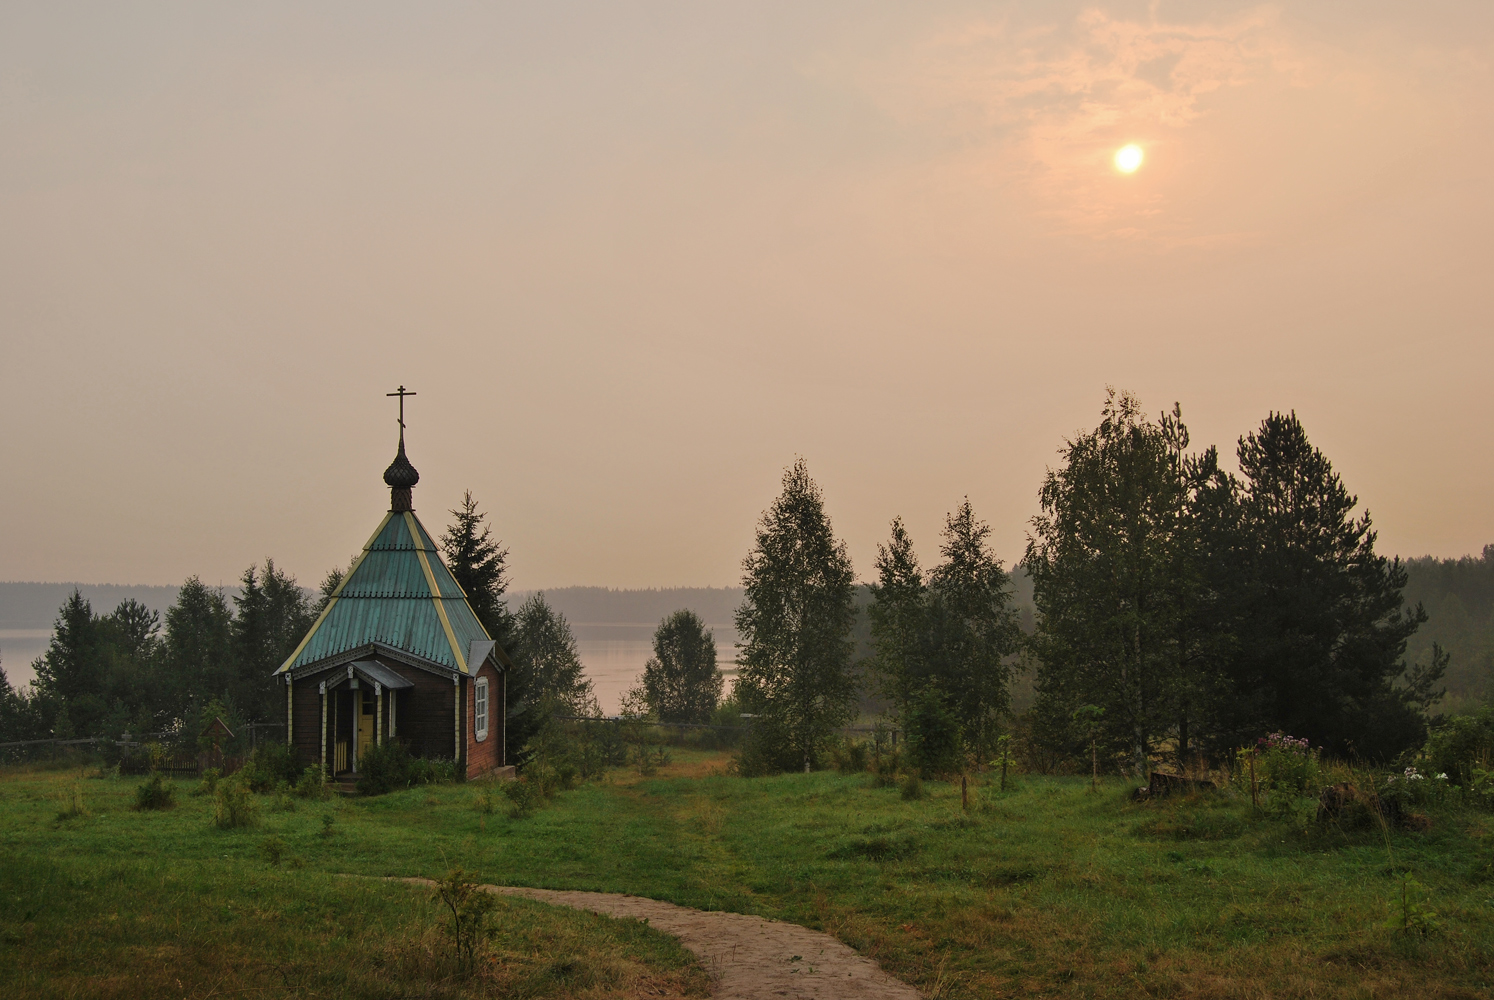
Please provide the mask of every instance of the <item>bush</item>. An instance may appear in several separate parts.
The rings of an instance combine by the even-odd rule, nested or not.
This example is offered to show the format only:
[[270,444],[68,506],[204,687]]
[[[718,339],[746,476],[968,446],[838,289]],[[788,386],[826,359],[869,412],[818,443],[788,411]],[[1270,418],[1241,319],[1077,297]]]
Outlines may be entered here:
[[941,693],[935,687],[929,687],[911,700],[907,712],[906,725],[909,761],[925,777],[951,774],[963,770],[962,734],[958,718],[947,706]]
[[[755,718],[741,740],[741,748],[732,764],[732,771],[742,777],[765,776],[803,770],[805,762],[802,752],[795,746],[783,721],[775,715],[763,714]],[[811,767],[818,768],[824,747],[811,748]]]
[[504,793],[511,803],[511,815],[517,818],[529,816],[545,798],[542,788],[527,776],[505,784],[503,789]]
[[905,801],[912,801],[924,798],[924,791],[918,773],[910,772],[902,778],[899,786],[901,798]]
[[1296,739],[1279,731],[1259,739],[1257,745],[1257,781],[1262,789],[1282,797],[1294,797],[1317,794],[1322,784],[1322,774],[1318,753],[1311,748],[1306,739]]
[[247,783],[239,774],[231,778],[219,781],[216,786],[214,822],[220,829],[231,829],[255,826],[258,821],[258,809]]
[[364,751],[358,761],[357,792],[366,796],[385,794],[397,789],[409,787],[415,783],[416,759],[399,743],[386,743],[371,747]]
[[1463,789],[1473,789],[1475,782],[1475,770],[1489,770],[1494,760],[1494,708],[1485,708],[1472,716],[1455,716],[1444,721],[1434,729],[1426,741],[1422,753],[1424,768],[1432,774],[1446,774],[1453,785]]
[[151,810],[163,810],[171,808],[175,805],[175,785],[164,782],[160,774],[153,774],[147,781],[137,786],[135,808],[142,811]]
[[870,766],[874,776],[874,787],[889,787],[897,783],[897,775],[902,765],[902,755],[899,749],[893,744],[891,732],[883,725],[879,723],[874,730],[871,752]]
[[201,784],[191,793],[195,796],[214,794],[218,784],[222,777],[221,771],[216,768],[205,768],[201,774]]
[[272,835],[262,840],[258,848],[271,866],[278,866],[286,853],[286,843],[278,836]]
[[315,799],[324,799],[330,795],[330,790],[327,783],[325,771],[319,766],[314,765],[306,768],[296,782],[294,790],[296,795],[302,798]]
[[263,793],[272,791],[281,784],[290,785],[296,783],[302,772],[294,751],[288,744],[275,742],[261,745],[255,749],[239,772],[239,776],[251,791]]
[[831,765],[840,773],[851,774],[861,773],[867,770],[870,756],[867,743],[849,738],[832,744],[830,752]]

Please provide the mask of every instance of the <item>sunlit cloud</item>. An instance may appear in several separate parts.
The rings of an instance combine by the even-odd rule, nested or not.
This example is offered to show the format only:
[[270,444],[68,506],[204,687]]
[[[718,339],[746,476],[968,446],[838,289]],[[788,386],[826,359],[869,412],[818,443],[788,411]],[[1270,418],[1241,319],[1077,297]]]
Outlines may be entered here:
[[[961,155],[978,159],[986,170],[1019,180],[1036,212],[1058,229],[1098,237],[1152,236],[1174,242],[1222,236],[1198,232],[1182,219],[1167,216],[1174,194],[1168,187],[1180,148],[1210,112],[1210,96],[1267,79],[1288,86],[1300,86],[1313,75],[1309,57],[1286,37],[1273,8],[1257,8],[1225,20],[1188,23],[1126,20],[1093,8],[1066,24],[1030,25],[1007,20],[978,23],[933,33],[860,75],[862,84],[884,110],[908,126],[935,125],[970,145]],[[1146,150],[1151,183],[1117,186],[1113,162],[1117,150],[1130,143]]]

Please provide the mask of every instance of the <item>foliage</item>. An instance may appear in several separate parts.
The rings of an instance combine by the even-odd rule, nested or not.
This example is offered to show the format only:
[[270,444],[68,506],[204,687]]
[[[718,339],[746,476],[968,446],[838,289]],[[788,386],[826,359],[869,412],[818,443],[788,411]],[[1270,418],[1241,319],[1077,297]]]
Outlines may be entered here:
[[1097,429],[1066,443],[1061,467],[1048,473],[1040,493],[1041,512],[1035,519],[1024,563],[1033,580],[1038,616],[1033,646],[1041,662],[1037,683],[1040,709],[1061,717],[1086,702],[1105,709],[1102,742],[1127,749],[1137,772],[1145,775],[1153,749],[1177,724],[1188,694],[1185,599],[1178,588],[1191,578],[1183,563],[1188,549],[1187,486],[1182,452],[1189,440],[1178,410],[1156,422],[1146,420],[1135,397],[1110,391]]
[[910,772],[904,775],[899,783],[900,798],[904,801],[915,801],[926,797],[918,772]]
[[1441,927],[1437,911],[1431,908],[1429,894],[1423,886],[1409,875],[1402,879],[1399,892],[1390,902],[1390,915],[1385,925],[1407,936],[1414,935],[1425,938]]
[[1434,773],[1445,773],[1456,786],[1467,788],[1472,786],[1476,767],[1489,768],[1494,760],[1494,708],[1486,707],[1469,716],[1456,716],[1440,721],[1432,730],[1422,750],[1421,756],[1427,769]]
[[516,818],[523,818],[532,814],[536,808],[544,802],[546,798],[542,784],[537,780],[528,775],[524,775],[515,780],[504,784],[503,793],[512,803],[512,815]]
[[991,766],[999,770],[999,790],[1003,792],[1007,791],[1009,769],[1015,765],[1016,761],[1013,745],[1013,736],[1009,734],[1003,734],[996,739],[996,758],[991,762]]
[[[743,562],[744,601],[734,617],[740,638],[740,674],[734,691],[741,704],[759,717],[747,742],[757,746],[742,752],[768,769],[791,764],[810,770],[817,762],[828,736],[854,712],[855,682],[850,634],[854,618],[854,577],[845,544],[835,539],[819,488],[810,478],[802,458],[783,474],[783,491],[760,519],[754,546]],[[773,747],[762,744],[766,739],[777,741]]]
[[249,567],[240,578],[240,591],[233,598],[235,613],[231,626],[235,674],[232,684],[224,694],[225,699],[243,708],[251,718],[275,718],[284,711],[284,690],[272,682],[272,674],[287,658],[310,628],[315,618],[314,604],[293,577],[279,570],[271,559],[267,559],[262,570],[254,566]]
[[286,843],[280,836],[272,834],[261,841],[259,845],[259,851],[271,866],[278,866],[285,856],[287,849]]
[[931,686],[914,696],[909,705],[904,723],[909,764],[925,777],[953,774],[963,770],[964,764],[962,730],[958,716],[949,708],[947,700],[937,687]]
[[1448,694],[1439,707],[1463,714],[1494,700],[1494,544],[1488,544],[1479,555],[1440,560],[1430,556],[1406,561],[1407,581],[1405,594],[1408,605],[1423,604],[1428,615],[1427,623],[1408,641],[1406,655],[1409,662],[1430,665],[1443,648],[1450,657],[1444,679]]
[[175,804],[175,795],[176,789],[174,784],[165,782],[159,773],[151,775],[145,782],[137,786],[135,806],[136,810],[162,810],[172,808]]
[[448,920],[444,927],[462,970],[470,972],[474,964],[477,951],[495,931],[489,924],[489,919],[497,905],[497,898],[472,880],[469,873],[459,868],[454,868],[435,882],[433,896],[448,912]]
[[214,824],[221,829],[232,829],[255,826],[259,823],[258,807],[247,783],[238,775],[217,781],[214,793]]
[[883,691],[905,713],[931,687],[943,692],[948,708],[957,715],[963,737],[977,757],[982,759],[993,745],[999,721],[1009,708],[1010,656],[1018,649],[1020,632],[1011,602],[1010,579],[986,543],[990,527],[976,520],[968,500],[947,517],[941,551],[945,560],[930,573],[925,583],[902,519],[894,519],[890,544],[879,547],[877,565],[879,581],[872,589],[873,602],[869,610],[876,649],[874,663],[883,678]]
[[195,796],[215,794],[219,782],[222,778],[221,769],[209,767],[202,769],[199,787],[191,793]]
[[869,747],[866,742],[850,737],[833,742],[830,751],[830,762],[837,771],[844,774],[855,774],[867,771],[870,761]]
[[474,613],[489,635],[507,650],[514,618],[504,599],[508,586],[506,561],[509,551],[492,538],[490,527],[484,523],[487,515],[479,511],[478,503],[468,489],[463,495],[459,507],[449,512],[454,519],[439,540],[445,564],[462,589]]
[[718,666],[715,639],[700,617],[690,610],[679,610],[662,620],[653,636],[654,656],[646,662],[642,678],[643,695],[651,714],[663,722],[704,723],[709,721],[719,701],[724,681]]
[[305,768],[296,782],[294,788],[295,794],[301,798],[318,800],[328,798],[331,794],[326,773],[320,765],[313,765]]
[[1259,739],[1256,748],[1256,762],[1257,779],[1262,789],[1288,796],[1315,795],[1323,783],[1318,753],[1311,747],[1307,739],[1291,737],[1279,731]]
[[252,791],[262,793],[271,791],[280,786],[295,784],[303,773],[294,749],[285,742],[271,741],[258,746],[246,760],[236,777]]
[[1188,434],[1177,407],[1155,421],[1146,420],[1133,396],[1110,393],[1098,428],[1065,444],[1062,466],[1047,475],[1025,563],[1033,582],[1038,614],[1032,650],[1040,662],[1033,729],[1051,749],[1072,753],[1077,742],[1066,724],[1075,705],[1090,703],[1106,709],[1101,751],[1126,750],[1138,775],[1165,748],[1182,766],[1197,745],[1216,756],[1271,729],[1299,733],[1332,753],[1383,762],[1418,744],[1449,658],[1435,646],[1427,663],[1407,663],[1407,642],[1427,616],[1421,608],[1404,606],[1405,568],[1375,553],[1375,533],[1323,453],[1312,446],[1295,414],[1271,414],[1237,445],[1240,479],[1221,471],[1214,448],[1188,455]]
[[1421,713],[1440,693],[1434,688],[1447,663],[1440,650],[1431,663],[1408,668],[1404,658],[1407,641],[1426,618],[1423,608],[1404,608],[1405,567],[1374,552],[1376,536],[1368,515],[1352,516],[1357,504],[1323,453],[1311,445],[1296,414],[1272,414],[1239,443],[1237,454],[1243,477],[1238,489],[1234,545],[1216,555],[1222,589],[1238,616],[1233,628],[1238,647],[1227,668],[1235,698],[1230,703],[1239,728],[1280,728],[1303,735],[1336,755],[1352,751],[1369,760],[1386,760],[1423,741],[1425,726]]
[[359,769],[356,787],[359,794],[371,796],[385,794],[398,789],[440,782],[455,781],[455,766],[451,760],[416,757],[401,743],[391,741],[367,748],[359,759]]
[[572,630],[564,615],[553,609],[546,601],[542,591],[530,596],[520,607],[514,622],[514,644],[511,655],[515,662],[519,683],[510,687],[510,698],[517,686],[527,693],[523,696],[536,706],[547,706],[540,715],[551,714],[557,711],[576,716],[600,716],[590,679],[586,678]]

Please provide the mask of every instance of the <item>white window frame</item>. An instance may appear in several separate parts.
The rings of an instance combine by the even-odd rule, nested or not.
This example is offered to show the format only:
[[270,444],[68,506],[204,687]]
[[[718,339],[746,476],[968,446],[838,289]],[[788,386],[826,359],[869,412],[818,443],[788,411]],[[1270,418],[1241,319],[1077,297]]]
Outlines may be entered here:
[[474,735],[476,740],[480,742],[486,739],[488,734],[489,696],[489,682],[485,677],[477,680],[474,686]]

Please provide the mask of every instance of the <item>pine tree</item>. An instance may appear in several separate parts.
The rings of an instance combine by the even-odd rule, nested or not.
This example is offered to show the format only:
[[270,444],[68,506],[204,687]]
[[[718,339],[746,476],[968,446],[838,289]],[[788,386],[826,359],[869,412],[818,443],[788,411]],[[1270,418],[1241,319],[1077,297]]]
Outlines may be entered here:
[[504,598],[508,586],[506,561],[509,552],[492,538],[490,527],[484,524],[487,515],[479,511],[477,502],[470,491],[465,491],[459,508],[450,511],[454,520],[439,540],[447,567],[463,590],[474,613],[492,638],[507,650],[513,622]]
[[1243,479],[1239,492],[1237,542],[1229,556],[1231,571],[1222,577],[1238,610],[1238,650],[1231,671],[1245,727],[1282,729],[1340,753],[1350,751],[1383,760],[1420,741],[1425,731],[1424,710],[1441,692],[1434,689],[1447,661],[1436,655],[1428,666],[1408,669],[1404,656],[1407,640],[1427,618],[1422,606],[1406,609],[1402,595],[1407,573],[1399,561],[1377,555],[1369,512],[1355,518],[1358,499],[1349,493],[1323,453],[1311,445],[1296,414],[1271,413],[1257,431],[1239,440],[1238,457]]
[[827,737],[853,716],[856,685],[852,665],[855,588],[851,564],[844,542],[835,540],[819,488],[811,479],[802,458],[784,474],[782,493],[760,519],[755,545],[743,562],[744,601],[736,613],[741,669],[735,692],[743,705],[764,717],[754,729],[776,734],[782,745],[760,749],[782,766],[800,763],[808,771],[819,757]]
[[699,616],[689,610],[680,610],[665,618],[656,629],[653,640],[654,656],[646,662],[642,679],[643,695],[650,712],[663,722],[708,723],[721,695],[724,679],[717,665],[717,655],[714,637]]

